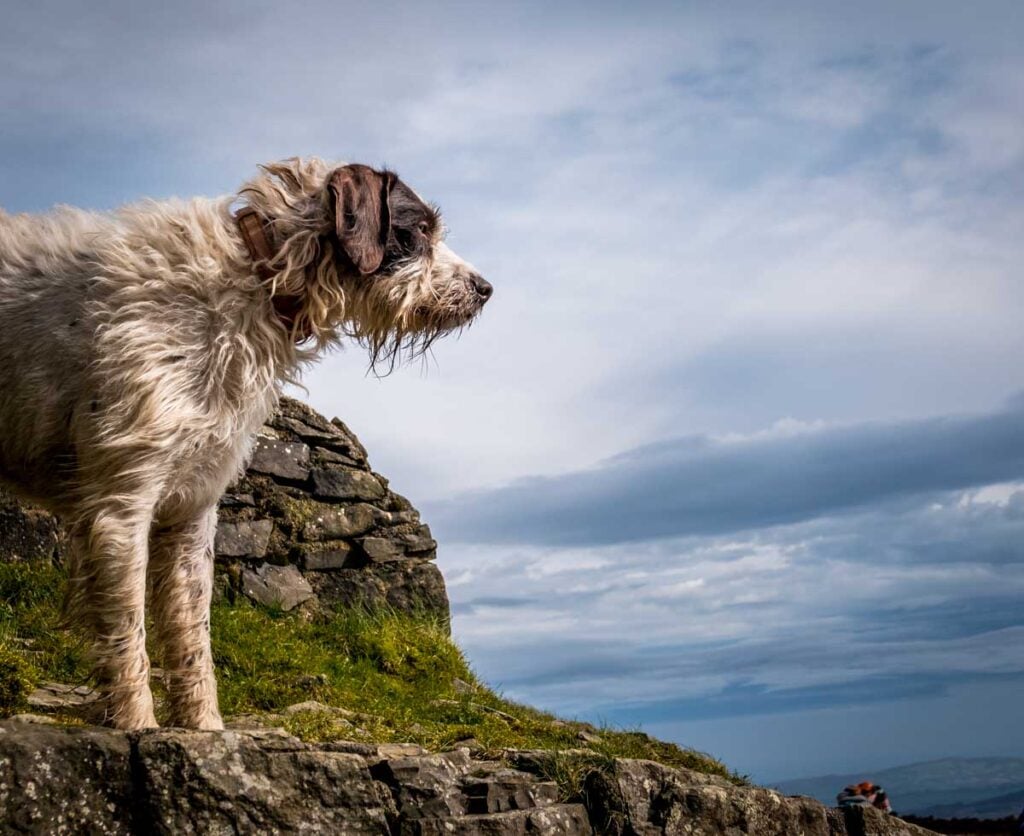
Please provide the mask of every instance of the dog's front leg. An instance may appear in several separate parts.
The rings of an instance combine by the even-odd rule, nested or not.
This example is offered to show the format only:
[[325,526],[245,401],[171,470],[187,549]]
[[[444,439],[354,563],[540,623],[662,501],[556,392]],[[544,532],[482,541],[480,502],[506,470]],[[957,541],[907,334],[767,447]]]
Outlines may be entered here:
[[151,542],[152,614],[166,674],[171,725],[202,729],[222,729],[223,724],[218,707],[209,629],[210,604],[213,578],[213,540],[216,522],[216,508],[203,511],[192,519],[155,531]]
[[80,621],[92,634],[96,675],[103,699],[106,721],[117,728],[130,730],[157,726],[149,683],[150,666],[146,650],[145,615],[146,572],[149,530],[152,519],[152,504],[139,500],[127,502],[120,498],[94,504],[89,521],[84,527],[83,555],[77,569],[86,588],[78,614]]

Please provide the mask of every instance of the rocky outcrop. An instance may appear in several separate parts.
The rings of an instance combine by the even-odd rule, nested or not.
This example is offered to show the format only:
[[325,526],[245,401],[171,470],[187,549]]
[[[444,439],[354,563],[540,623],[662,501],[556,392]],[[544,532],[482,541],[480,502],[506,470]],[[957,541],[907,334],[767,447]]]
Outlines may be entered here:
[[619,759],[606,768],[592,771],[586,778],[585,791],[592,823],[597,832],[625,836],[660,836],[664,834],[686,834],[690,836],[739,836],[746,833],[752,836],[925,836],[928,831],[871,808],[834,809],[825,807],[814,799],[800,796],[786,797],[773,790],[757,787],[738,787],[719,777],[668,767],[648,761]]
[[316,605],[387,605],[403,611],[422,610],[448,617],[448,603],[443,580],[434,562],[437,545],[418,513],[405,498],[391,491],[385,478],[371,470],[364,447],[340,420],[329,421],[298,401],[284,398],[276,415],[260,430],[246,475],[230,488],[221,501],[216,546],[223,595],[243,594],[259,603],[286,609]]
[[553,759],[551,753],[507,751],[501,760],[472,758],[467,748],[433,755],[415,746],[336,742],[309,746],[279,730],[236,730],[207,732],[161,729],[129,734],[98,728],[66,727],[16,718],[0,724],[0,832],[60,834],[398,834],[402,836],[568,834],[730,836],[923,836],[929,832],[872,810],[859,810],[847,818],[807,798],[787,798],[772,790],[734,786],[725,780],[649,762],[620,759],[592,767],[579,800],[566,802],[551,779]]
[[[221,499],[216,540],[218,595],[243,595],[261,604],[289,610],[299,607],[347,605],[389,606],[402,611],[421,611],[448,618],[448,602],[442,577],[434,562],[437,544],[409,501],[389,489],[388,480],[371,470],[364,447],[340,419],[330,421],[298,401],[284,398],[277,413],[259,432],[247,472]],[[65,542],[58,520],[44,511],[26,506],[0,491],[0,560],[63,559]]]

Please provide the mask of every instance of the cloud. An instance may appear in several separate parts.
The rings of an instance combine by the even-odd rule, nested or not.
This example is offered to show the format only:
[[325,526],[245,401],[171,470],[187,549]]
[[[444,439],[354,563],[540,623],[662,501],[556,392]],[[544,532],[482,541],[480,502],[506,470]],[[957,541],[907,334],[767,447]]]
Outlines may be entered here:
[[501,488],[472,493],[430,508],[431,517],[447,539],[481,542],[563,545],[593,545],[734,532],[801,521],[920,494],[972,487],[1024,477],[1024,411],[1011,409],[986,415],[830,427],[797,434],[725,441],[704,437],[671,440],[631,450],[588,470],[556,476],[522,480]]
[[798,711],[814,708],[937,698],[963,683],[1024,682],[1024,619],[1018,605],[1024,590],[1024,483],[919,495],[841,515],[730,535],[689,537],[599,546],[463,545],[442,551],[442,564],[452,583],[456,630],[481,673],[513,695],[557,710],[631,723]]

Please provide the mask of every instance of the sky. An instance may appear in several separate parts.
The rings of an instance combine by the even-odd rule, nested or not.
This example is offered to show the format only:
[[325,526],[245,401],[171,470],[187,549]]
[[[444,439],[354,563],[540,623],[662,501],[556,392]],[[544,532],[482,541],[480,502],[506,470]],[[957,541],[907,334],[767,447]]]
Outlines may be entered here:
[[354,345],[332,353],[305,378],[305,397],[322,412],[342,417],[366,443],[374,466],[419,507],[435,532],[454,610],[454,632],[478,673],[509,696],[569,715],[640,728],[710,752],[760,781],[882,767],[945,756],[1018,755],[1024,744],[1024,375],[1024,281],[1024,10],[1017,2],[826,2],[639,3],[45,2],[11,1],[0,37],[0,204],[10,211],[42,211],[57,202],[106,209],[141,197],[230,194],[264,161],[302,154],[388,165],[444,211],[450,243],[496,286],[495,296],[473,328],[382,380],[367,373],[366,354]]

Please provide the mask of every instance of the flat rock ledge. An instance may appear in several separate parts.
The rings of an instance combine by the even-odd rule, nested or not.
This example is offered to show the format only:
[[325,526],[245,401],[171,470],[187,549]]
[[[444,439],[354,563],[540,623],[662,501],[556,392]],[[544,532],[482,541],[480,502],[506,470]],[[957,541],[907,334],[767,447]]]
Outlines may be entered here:
[[804,797],[788,798],[768,789],[734,786],[721,779],[645,761],[619,759],[588,774],[580,803],[564,803],[549,776],[550,753],[510,751],[500,760],[473,759],[467,748],[433,755],[416,746],[334,742],[311,746],[277,729],[206,732],[165,729],[126,733],[93,727],[61,726],[27,715],[0,723],[0,833],[38,834],[396,834],[400,836],[570,834],[738,836],[924,836],[928,831],[869,809],[843,814]]

